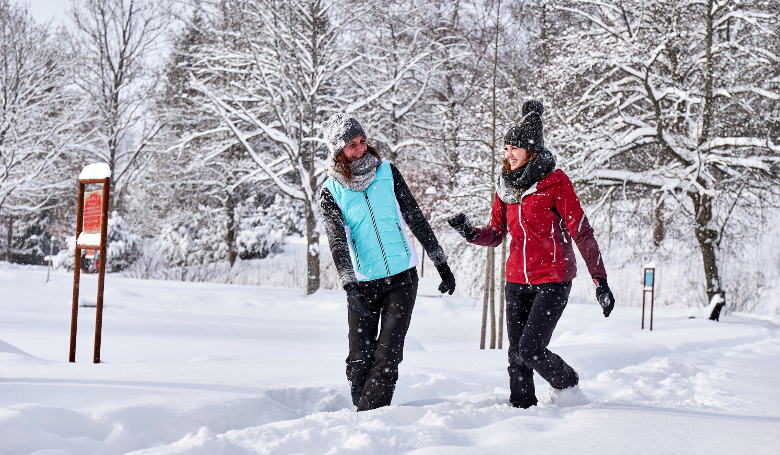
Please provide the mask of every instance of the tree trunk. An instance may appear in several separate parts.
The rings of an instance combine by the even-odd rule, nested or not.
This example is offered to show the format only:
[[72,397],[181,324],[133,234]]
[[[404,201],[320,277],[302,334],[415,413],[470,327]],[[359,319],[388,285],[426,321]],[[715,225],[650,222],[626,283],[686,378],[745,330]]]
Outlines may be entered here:
[[236,259],[237,255],[236,247],[235,243],[236,239],[236,225],[234,217],[235,215],[235,201],[232,194],[228,194],[226,200],[225,205],[227,220],[227,227],[226,240],[228,248],[228,256],[230,267],[232,268]]
[[[497,112],[496,101],[497,79],[498,49],[501,0],[497,4],[493,63],[492,80],[492,103],[491,108],[492,120],[491,131],[492,135],[490,160],[491,164],[490,174],[491,182],[491,187],[495,188],[496,149],[497,123]],[[488,254],[489,299],[491,324],[490,343],[490,349],[495,349],[496,337],[495,296],[495,248],[490,248]],[[494,190],[491,190],[491,196],[489,200],[492,205],[495,195]]]
[[489,291],[489,307],[491,328],[490,333],[490,349],[496,349],[496,322],[495,299],[495,248],[489,248],[490,256],[489,265],[490,267],[489,272],[490,276]]
[[705,275],[707,300],[711,303],[715,301],[716,303],[709,318],[711,320],[719,320],[720,313],[726,302],[725,297],[725,292],[722,288],[719,272],[717,252],[718,248],[717,240],[718,232],[709,225],[712,218],[712,201],[710,196],[698,194],[693,197],[695,214],[696,217],[695,234],[701,250]]
[[[310,190],[310,196],[306,199],[307,243],[307,286],[306,291],[307,295],[316,292],[320,286],[319,234],[315,213],[315,204],[319,203],[317,188],[316,169],[315,165],[316,145],[311,140],[308,144],[309,150],[306,164],[309,181],[305,182]],[[326,18],[323,14],[322,5],[319,1],[310,2],[310,16],[315,19],[311,22],[312,32],[310,44],[312,51],[312,64],[309,77],[311,81],[317,80],[317,72],[321,63],[319,56],[320,44],[320,31],[327,28]],[[313,133],[316,128],[315,118],[319,109],[318,103],[319,99],[319,91],[311,91],[308,100],[309,129]]]
[[663,217],[663,213],[664,203],[662,198],[662,194],[659,194],[658,199],[655,205],[654,215],[655,221],[655,226],[653,234],[653,239],[655,247],[658,248],[664,240],[665,236],[665,227]]
[[13,216],[9,214],[8,222],[7,237],[6,256],[6,260],[9,264],[11,261],[11,255],[12,241],[13,233],[12,235],[13,223]]
[[490,249],[487,249],[485,272],[485,277],[483,297],[483,302],[482,321],[481,328],[480,345],[480,349],[485,349],[485,345],[487,328],[487,315],[488,311],[489,291],[489,283],[490,285],[489,277],[490,255]]
[[714,18],[713,14],[714,0],[708,0],[706,15],[705,48],[705,59],[704,92],[703,97],[704,99],[702,123],[702,130],[698,145],[704,144],[709,138],[713,128],[714,106],[715,98],[713,94],[714,90],[714,65],[713,58]]
[[501,272],[500,277],[499,314],[498,341],[497,348],[502,349],[505,307],[505,295],[506,273],[506,268],[507,240],[506,237],[502,243],[501,254]]
[[311,294],[317,291],[320,286],[320,272],[319,249],[319,233],[317,229],[317,224],[311,201],[307,200],[305,202],[306,215],[307,255],[307,276],[306,295]]
[[546,4],[542,2],[541,8],[540,41],[540,51],[542,60],[546,66],[549,62],[549,58],[548,39],[547,31],[548,27],[546,13]]
[[[705,273],[707,298],[710,304],[715,303],[709,319],[717,321],[726,302],[719,274],[717,252],[719,245],[718,232],[709,225],[712,218],[712,201],[710,196],[698,194],[693,196],[696,221],[695,234],[702,252],[703,264]],[[709,139],[713,128],[714,106],[714,65],[713,58],[714,33],[713,14],[714,0],[708,0],[706,13],[705,50],[704,101],[702,123],[702,131],[699,141],[699,145],[703,144]]]

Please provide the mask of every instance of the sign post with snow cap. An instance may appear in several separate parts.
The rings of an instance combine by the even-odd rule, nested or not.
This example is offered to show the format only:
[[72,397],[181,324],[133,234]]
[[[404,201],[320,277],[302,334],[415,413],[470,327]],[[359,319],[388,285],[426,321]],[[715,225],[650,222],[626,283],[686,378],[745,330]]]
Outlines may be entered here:
[[[105,268],[107,256],[106,251],[109,195],[111,170],[107,164],[103,163],[87,165],[79,176],[79,180],[75,259],[69,358],[69,362],[75,362],[77,325],[81,266],[81,250],[99,250],[98,285],[96,312],[95,343],[94,348],[93,363],[100,363],[100,354]],[[102,189],[97,191],[85,192],[85,187],[89,184],[102,184]]]
[[655,280],[655,266],[652,262],[644,267],[643,284],[643,294],[642,317],[642,321],[641,328],[644,329],[645,313],[645,304],[648,291],[650,294],[650,321],[649,330],[652,331],[653,323],[654,290]]

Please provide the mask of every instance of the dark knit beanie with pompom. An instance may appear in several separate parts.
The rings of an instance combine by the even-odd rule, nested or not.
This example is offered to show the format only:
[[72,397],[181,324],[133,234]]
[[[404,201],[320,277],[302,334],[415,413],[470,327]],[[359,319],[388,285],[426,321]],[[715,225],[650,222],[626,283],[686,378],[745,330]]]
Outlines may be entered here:
[[504,145],[512,145],[536,153],[541,153],[544,148],[544,140],[543,125],[541,117],[544,111],[544,107],[540,100],[530,100],[525,102],[522,107],[522,119],[520,123],[513,126],[508,130],[504,138]]

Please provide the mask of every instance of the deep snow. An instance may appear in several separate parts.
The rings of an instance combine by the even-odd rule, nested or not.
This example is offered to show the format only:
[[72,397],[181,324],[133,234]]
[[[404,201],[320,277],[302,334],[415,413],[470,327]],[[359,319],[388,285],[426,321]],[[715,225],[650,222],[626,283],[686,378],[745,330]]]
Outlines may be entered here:
[[[103,330],[102,365],[91,364],[95,309],[80,307],[77,364],[67,363],[72,274],[55,272],[46,284],[46,268],[0,265],[0,454],[85,454],[146,453],[376,454],[593,453],[725,453],[776,454],[780,443],[780,318],[728,314],[719,323],[688,318],[688,309],[656,308],[653,332],[639,330],[640,308],[618,306],[607,320],[596,304],[573,298],[555,333],[551,347],[580,372],[582,389],[591,404],[563,408],[548,403],[548,386],[537,377],[538,407],[523,411],[508,406],[506,350],[477,350],[481,310],[472,298],[420,297],[415,308],[393,406],[360,414],[352,411],[344,372],[347,349],[346,303],[342,291],[321,291],[307,298],[298,289],[134,280],[112,275],[107,276]],[[81,294],[85,303],[94,301],[96,275],[82,275]],[[433,295],[434,280],[424,280],[422,294]]]

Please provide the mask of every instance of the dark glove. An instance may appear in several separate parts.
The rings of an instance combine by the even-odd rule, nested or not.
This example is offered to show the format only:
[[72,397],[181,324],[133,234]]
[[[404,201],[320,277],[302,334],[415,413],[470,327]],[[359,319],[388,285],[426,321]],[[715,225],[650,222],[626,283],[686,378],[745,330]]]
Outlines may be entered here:
[[440,293],[447,293],[450,295],[452,295],[455,289],[455,278],[451,270],[445,261],[435,266],[442,280],[441,284],[439,285],[438,289]]
[[366,317],[371,314],[364,301],[360,293],[357,283],[353,282],[345,284],[344,289],[347,293],[348,307],[353,314],[359,317]]
[[450,226],[457,231],[461,235],[468,240],[471,241],[475,240],[478,234],[471,224],[470,221],[466,215],[461,213],[447,220]]
[[595,278],[594,282],[596,285],[596,293],[597,299],[603,310],[603,313],[605,317],[609,316],[614,307],[615,300],[613,295],[607,283],[606,279],[600,278]]

